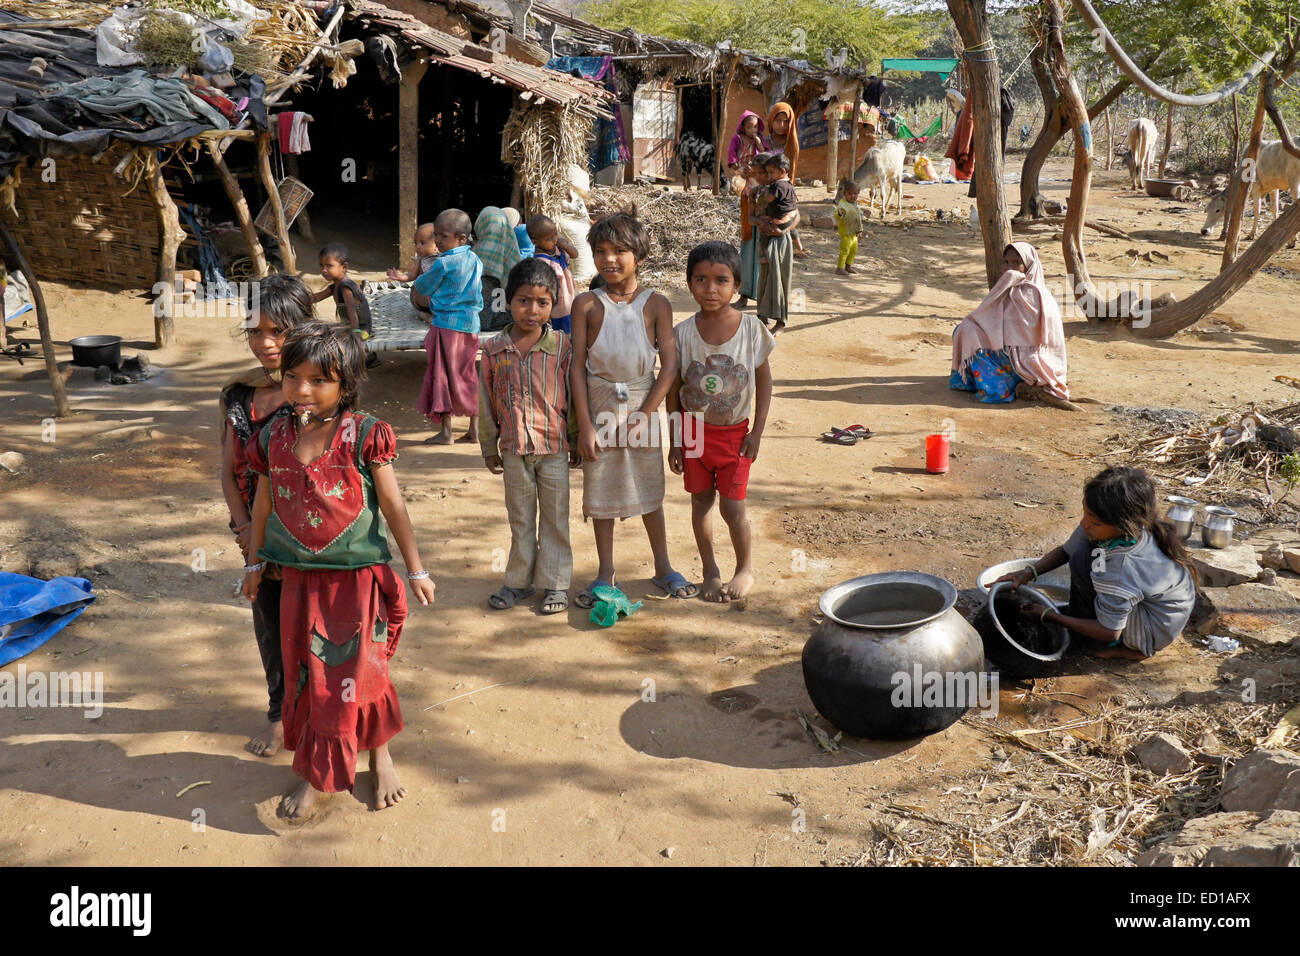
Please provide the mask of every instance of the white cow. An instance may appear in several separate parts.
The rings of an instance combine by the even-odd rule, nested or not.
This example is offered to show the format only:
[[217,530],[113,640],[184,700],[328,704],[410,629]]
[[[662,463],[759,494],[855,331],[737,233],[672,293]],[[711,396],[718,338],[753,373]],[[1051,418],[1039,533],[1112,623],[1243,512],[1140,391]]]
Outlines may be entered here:
[[902,211],[902,180],[906,151],[904,144],[899,141],[890,141],[867,150],[865,159],[854,175],[854,180],[868,195],[868,209],[873,208],[875,196],[878,190],[881,197],[881,213],[882,219],[888,207],[891,187],[897,197],[897,208],[900,218]]
[[[1274,219],[1280,215],[1280,190],[1289,190],[1293,201],[1300,201],[1300,159],[1287,152],[1278,139],[1262,143],[1257,162],[1253,166],[1243,169],[1243,174],[1248,174],[1249,184],[1248,201],[1255,202],[1255,216],[1249,238],[1255,238],[1262,216],[1263,197],[1271,191],[1273,195]],[[1207,209],[1207,216],[1200,235],[1207,236],[1215,226],[1224,219],[1226,211],[1227,189],[1213,196]]]
[[1139,190],[1144,189],[1147,170],[1155,161],[1155,149],[1158,137],[1157,129],[1153,121],[1147,118],[1139,117],[1132,122],[1127,133],[1128,148],[1122,158],[1129,175],[1132,188]]

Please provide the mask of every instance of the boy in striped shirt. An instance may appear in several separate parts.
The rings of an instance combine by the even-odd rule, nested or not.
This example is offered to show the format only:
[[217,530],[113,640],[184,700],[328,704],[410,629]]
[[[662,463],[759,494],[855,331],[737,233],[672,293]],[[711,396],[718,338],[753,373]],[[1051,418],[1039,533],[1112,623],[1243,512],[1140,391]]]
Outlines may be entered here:
[[494,474],[503,474],[511,543],[504,586],[489,598],[489,606],[502,611],[534,595],[536,584],[545,590],[539,611],[547,615],[567,610],[572,564],[569,529],[569,468],[576,463],[576,417],[570,414],[568,382],[573,353],[568,334],[553,328],[548,320],[559,290],[556,275],[549,263],[539,259],[524,259],[511,269],[506,284],[506,298],[513,322],[485,344],[480,376],[478,435],[486,466]]

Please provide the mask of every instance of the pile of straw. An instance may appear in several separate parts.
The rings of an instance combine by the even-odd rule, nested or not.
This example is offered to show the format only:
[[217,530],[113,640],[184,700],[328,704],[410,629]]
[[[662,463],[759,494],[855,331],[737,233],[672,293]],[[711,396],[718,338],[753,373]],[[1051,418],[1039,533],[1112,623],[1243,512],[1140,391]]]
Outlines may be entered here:
[[671,284],[685,286],[685,267],[688,254],[693,247],[705,241],[718,240],[738,244],[739,226],[739,199],[731,195],[715,196],[707,190],[669,191],[662,187],[628,185],[616,187],[597,187],[588,201],[589,211],[595,218],[615,212],[635,210],[637,218],[646,226],[651,238],[650,255],[642,271],[650,275],[659,273]]
[[592,135],[593,121],[573,107],[561,107],[539,102],[513,108],[502,134],[502,161],[512,165],[522,186],[524,204],[530,215],[540,213],[552,216],[560,214],[560,204],[567,199],[570,189],[568,166],[575,165],[585,169],[587,165],[587,143]]

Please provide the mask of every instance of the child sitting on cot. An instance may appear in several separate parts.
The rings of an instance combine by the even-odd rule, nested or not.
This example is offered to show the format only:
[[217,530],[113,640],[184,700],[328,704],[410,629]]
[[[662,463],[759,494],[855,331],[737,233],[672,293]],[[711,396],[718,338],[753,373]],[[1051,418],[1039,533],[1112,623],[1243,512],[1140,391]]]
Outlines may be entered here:
[[571,332],[571,310],[576,291],[576,286],[569,267],[569,261],[577,255],[573,245],[560,234],[555,222],[547,216],[537,214],[528,221],[528,234],[533,246],[535,257],[549,263],[556,273],[558,288],[550,320],[554,328],[567,334]]
[[[319,252],[320,273],[330,285],[312,296],[313,302],[333,297],[336,308],[336,317],[339,322],[347,325],[364,340],[368,340],[372,330],[372,320],[369,304],[358,284],[348,276],[350,261],[350,252],[347,246],[341,243],[329,243]],[[378,354],[367,352],[365,358],[366,368],[372,368],[380,364]]]
[[483,265],[470,246],[470,218],[458,208],[442,211],[435,220],[435,242],[440,254],[428,270],[413,283],[410,295],[412,304],[431,313],[431,326],[424,342],[429,361],[416,408],[440,429],[427,440],[426,444],[449,444],[453,442],[451,416],[469,416],[467,432],[457,441],[465,443],[477,440],[478,386],[476,362],[479,345],[480,314],[483,304]]
[[[242,326],[248,346],[259,366],[226,385],[220,393],[222,457],[221,484],[230,515],[229,526],[248,565],[252,519],[258,476],[251,466],[247,445],[265,426],[289,411],[281,385],[281,356],[287,334],[313,319],[311,293],[298,277],[272,273],[259,281]],[[269,565],[252,608],[253,628],[266,680],[268,695],[267,726],[248,740],[244,748],[257,756],[275,756],[283,744],[282,708],[284,681],[280,641],[280,569]]]
[[770,319],[773,336],[779,334],[787,325],[793,262],[793,243],[790,233],[800,222],[795,190],[788,177],[791,162],[782,154],[769,154],[765,160],[764,168],[768,184],[766,191],[767,205],[763,216],[758,219],[758,248],[760,267],[758,283],[757,317],[766,324]]
[[511,546],[505,572],[505,584],[488,599],[492,609],[505,610],[534,595],[536,585],[545,589],[539,610],[543,615],[566,611],[573,564],[569,533],[569,467],[576,464],[576,418],[570,414],[568,381],[573,355],[568,334],[553,328],[549,321],[558,287],[550,264],[531,257],[520,262],[509,272],[505,293],[513,322],[485,344],[480,380],[479,440],[486,466],[494,474],[504,474],[505,502],[511,534]]
[[387,276],[390,280],[402,282],[413,282],[429,269],[438,256],[438,252],[434,236],[435,228],[434,223],[424,223],[419,226],[414,234],[415,253],[413,266],[407,273],[395,268],[388,270]]
[[852,178],[845,177],[840,180],[835,201],[834,214],[840,238],[840,246],[836,271],[838,275],[856,274],[857,270],[852,267],[858,251],[859,237],[863,230],[861,210],[858,204],[860,188]]
[[1066,614],[1037,605],[1025,605],[1021,613],[1032,620],[1057,622],[1077,634],[1105,644],[1098,656],[1142,660],[1165,648],[1180,635],[1192,612],[1196,594],[1196,572],[1183,544],[1168,521],[1158,515],[1155,485],[1146,471],[1138,468],[1118,466],[1105,469],[1085,484],[1082,520],[1068,540],[1026,569],[997,579],[1010,583],[1012,590],[1035,581],[1039,576],[1068,563],[1071,577],[1070,599]]
[[[731,244],[711,240],[692,249],[687,260],[687,283],[700,311],[673,328],[681,374],[666,397],[670,418],[677,421],[668,463],[675,474],[684,475],[685,490],[692,495],[692,524],[703,567],[702,599],[715,602],[739,601],[747,595],[754,581],[750,530],[746,510],[747,485],[752,462],[757,458],[772,395],[772,377],[768,359],[776,343],[772,333],[754,317],[730,306],[741,277],[741,257]],[[712,508],[720,497],[719,510],[729,529],[737,566],[731,580],[724,586],[713,549]]]
[[387,744],[403,727],[398,697],[388,671],[407,616],[406,585],[391,568],[385,525],[400,549],[412,591],[425,606],[433,602],[435,589],[423,564],[392,464],[397,456],[396,438],[389,424],[354,411],[364,370],[364,349],[355,336],[336,325],[310,322],[291,331],[282,350],[283,393],[293,413],[276,419],[248,446],[251,466],[258,476],[250,549],[257,562],[246,566],[243,594],[256,602],[268,564],[281,568],[281,645],[286,684],[283,706],[284,745],[294,752],[293,770],[303,783],[281,804],[281,813],[298,823],[310,816],[323,794],[354,789],[358,753],[367,750],[374,781],[373,809],[392,807],[405,796]]

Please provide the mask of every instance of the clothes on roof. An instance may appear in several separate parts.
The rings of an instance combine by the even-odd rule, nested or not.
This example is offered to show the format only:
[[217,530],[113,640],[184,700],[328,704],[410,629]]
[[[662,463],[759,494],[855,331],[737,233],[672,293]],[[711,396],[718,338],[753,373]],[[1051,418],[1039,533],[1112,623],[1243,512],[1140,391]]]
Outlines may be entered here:
[[[609,166],[630,161],[631,153],[623,123],[621,111],[615,108],[612,119],[599,118],[594,127],[595,140],[590,155],[590,168],[594,171],[602,170]],[[600,84],[617,99],[618,93],[616,66],[612,56],[596,57],[561,56],[553,58],[546,64],[547,68],[579,76],[590,81]]]
[[78,82],[49,88],[42,95],[48,99],[73,99],[78,106],[99,114],[147,117],[160,124],[199,120],[216,129],[227,129],[231,125],[222,112],[199,96],[183,80],[151,77],[142,70],[135,70],[116,76],[94,76]]

